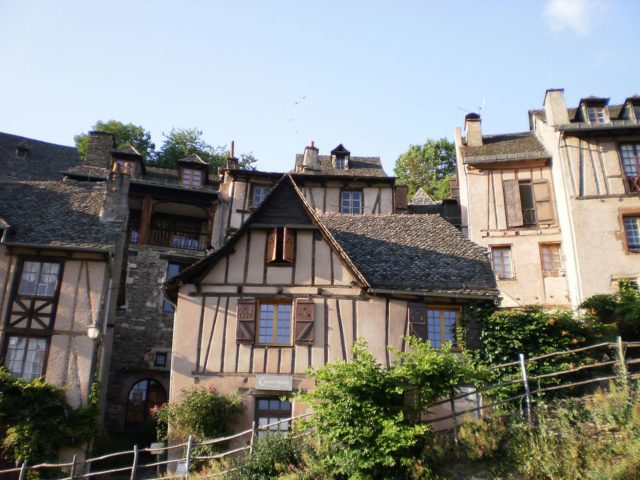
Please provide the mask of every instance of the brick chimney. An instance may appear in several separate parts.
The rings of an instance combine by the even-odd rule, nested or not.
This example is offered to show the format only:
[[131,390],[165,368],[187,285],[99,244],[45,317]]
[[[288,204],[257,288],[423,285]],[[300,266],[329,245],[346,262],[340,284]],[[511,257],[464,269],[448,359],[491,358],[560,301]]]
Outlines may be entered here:
[[320,171],[320,163],[318,153],[319,151],[317,147],[315,147],[315,143],[312,139],[309,146],[305,147],[303,156],[302,169],[303,173],[315,173]]
[[481,118],[479,114],[475,113],[470,113],[465,116],[465,125],[466,145],[470,147],[475,147],[483,145],[482,137],[481,124]]
[[554,126],[570,124],[566,102],[564,96],[564,89],[548,89],[545,94],[544,103],[543,101],[547,125]]
[[111,153],[115,146],[115,139],[114,135],[106,132],[96,131],[91,131],[89,134],[89,140],[86,155],[84,162],[87,165],[106,168],[110,168],[111,160]]

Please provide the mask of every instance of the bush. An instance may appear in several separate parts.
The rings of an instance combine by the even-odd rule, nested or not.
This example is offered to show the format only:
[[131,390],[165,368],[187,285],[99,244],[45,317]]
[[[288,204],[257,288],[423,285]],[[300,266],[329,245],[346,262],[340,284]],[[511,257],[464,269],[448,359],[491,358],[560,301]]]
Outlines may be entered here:
[[259,439],[254,444],[252,454],[236,461],[235,465],[238,469],[226,477],[231,480],[270,480],[287,473],[297,473],[302,463],[303,442],[299,439],[294,439],[274,432]]
[[631,281],[623,280],[619,282],[619,292],[615,295],[606,295],[602,294],[593,296],[584,301],[580,306],[588,311],[594,319],[604,325],[614,325],[618,333],[624,340],[631,341],[635,341],[640,340],[640,295],[637,284]]
[[63,391],[53,385],[38,379],[29,382],[14,378],[5,370],[0,367],[0,444],[4,458],[10,461],[23,461],[28,459],[31,463],[56,459],[59,448],[79,446],[87,442],[96,431],[97,407],[99,386],[96,382],[92,387],[89,405],[74,410],[67,404]]

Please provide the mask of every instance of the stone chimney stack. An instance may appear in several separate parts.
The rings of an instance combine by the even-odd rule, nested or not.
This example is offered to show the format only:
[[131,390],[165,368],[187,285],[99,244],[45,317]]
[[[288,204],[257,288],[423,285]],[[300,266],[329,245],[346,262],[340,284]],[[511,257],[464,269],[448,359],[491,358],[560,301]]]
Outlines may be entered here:
[[129,210],[128,197],[131,173],[128,165],[114,162],[112,169],[107,179],[106,186],[107,191],[100,213],[100,218],[102,222],[124,222],[125,226],[128,221]]
[[106,132],[96,131],[91,131],[89,134],[89,140],[84,164],[104,168],[110,168],[111,160],[111,153],[115,146],[115,139],[114,135]]
[[314,173],[320,171],[320,163],[318,153],[319,151],[317,147],[315,147],[315,143],[312,139],[309,146],[305,147],[302,165],[303,169],[303,173]]
[[235,157],[235,142],[231,140],[230,156],[227,160],[226,164],[226,168],[230,170],[235,170],[239,169],[239,163],[238,158]]
[[482,136],[481,125],[481,118],[479,114],[475,113],[470,113],[465,116],[465,124],[466,146],[471,147],[483,146]]
[[546,124],[553,126],[564,125],[570,123],[566,102],[564,96],[564,89],[548,89],[545,94],[544,105],[546,120]]

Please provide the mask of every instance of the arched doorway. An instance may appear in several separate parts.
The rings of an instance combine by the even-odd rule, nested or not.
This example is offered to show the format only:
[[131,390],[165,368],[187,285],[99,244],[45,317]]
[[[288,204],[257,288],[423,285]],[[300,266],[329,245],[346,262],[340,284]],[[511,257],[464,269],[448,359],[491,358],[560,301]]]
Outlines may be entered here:
[[144,379],[135,383],[129,391],[127,399],[126,414],[125,421],[127,429],[134,429],[140,426],[147,420],[151,418],[150,410],[155,407],[159,407],[167,401],[167,395],[162,385],[154,379]]

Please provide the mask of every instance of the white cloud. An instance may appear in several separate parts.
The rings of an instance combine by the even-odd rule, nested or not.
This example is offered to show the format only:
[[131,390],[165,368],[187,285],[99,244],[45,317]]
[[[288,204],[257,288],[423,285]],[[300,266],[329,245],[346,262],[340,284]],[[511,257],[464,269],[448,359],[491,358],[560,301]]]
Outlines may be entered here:
[[569,29],[581,35],[587,35],[591,30],[593,21],[595,16],[602,11],[602,6],[600,2],[595,0],[548,0],[544,6],[543,15],[546,20],[549,27],[554,31],[559,31],[565,29]]

